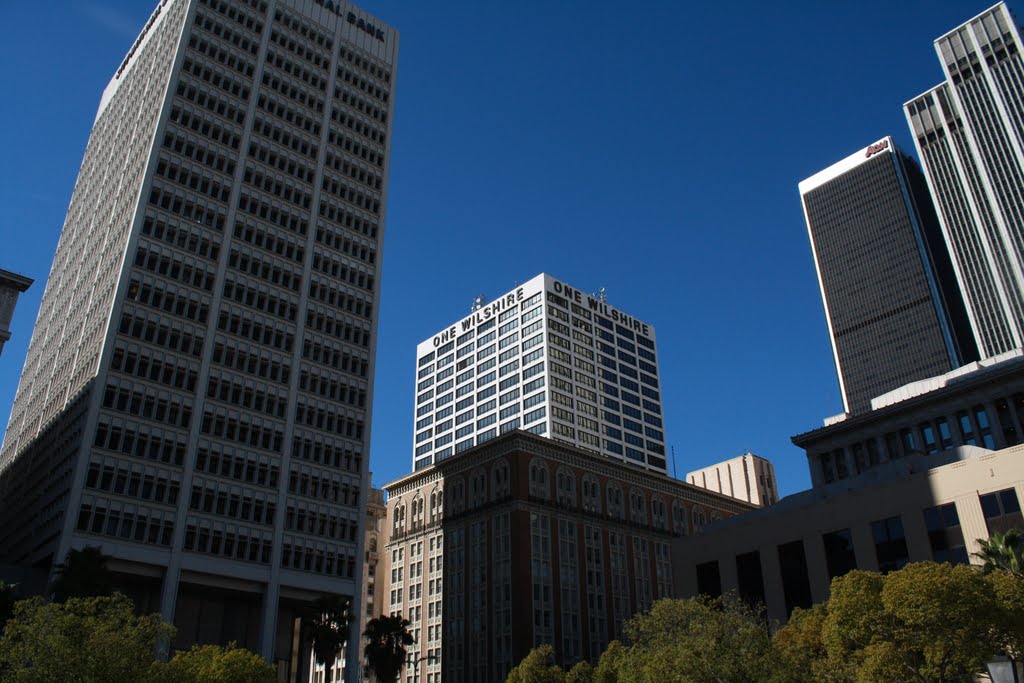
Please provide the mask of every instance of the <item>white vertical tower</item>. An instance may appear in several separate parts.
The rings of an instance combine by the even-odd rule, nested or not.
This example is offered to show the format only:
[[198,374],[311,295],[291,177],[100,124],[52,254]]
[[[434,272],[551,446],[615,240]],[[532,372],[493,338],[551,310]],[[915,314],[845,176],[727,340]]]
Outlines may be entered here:
[[544,273],[490,302],[479,306],[468,316],[417,345],[417,383],[413,466],[417,470],[513,429],[521,429],[560,440],[661,473],[666,473],[665,443],[654,327],[609,305],[602,296],[589,295]]
[[1024,93],[1021,31],[1005,4],[999,3],[943,36],[934,42],[947,81],[903,105],[921,158],[968,310],[971,324],[982,358],[1024,345]]
[[[121,586],[147,609],[159,608],[179,625],[179,643],[235,640],[276,660],[290,661],[290,620],[308,599],[324,593],[350,596],[358,604],[381,256],[398,33],[344,0],[162,0],[104,92],[56,252],[0,456],[0,552],[6,561],[37,565],[59,562],[70,548],[98,544],[112,559]],[[353,638],[349,661],[359,661],[358,638]]]

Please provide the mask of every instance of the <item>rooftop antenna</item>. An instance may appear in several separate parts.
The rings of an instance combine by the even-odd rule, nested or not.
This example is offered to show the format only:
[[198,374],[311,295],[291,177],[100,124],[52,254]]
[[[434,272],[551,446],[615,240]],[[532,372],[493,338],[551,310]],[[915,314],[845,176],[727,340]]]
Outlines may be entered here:
[[473,303],[471,308],[471,312],[475,312],[482,308],[486,304],[486,299],[484,295],[478,295],[473,298]]
[[678,479],[677,475],[676,466],[675,450],[674,445],[671,448],[671,452],[673,471],[673,478]]
[[607,303],[607,293],[605,287],[600,287],[598,297],[600,302]]

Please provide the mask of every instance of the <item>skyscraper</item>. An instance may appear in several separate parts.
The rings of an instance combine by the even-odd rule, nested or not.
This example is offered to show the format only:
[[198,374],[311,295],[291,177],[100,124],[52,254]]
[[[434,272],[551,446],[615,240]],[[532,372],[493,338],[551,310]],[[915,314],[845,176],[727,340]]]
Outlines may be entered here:
[[1020,30],[1005,4],[1000,3],[934,41],[947,81],[903,105],[937,207],[942,229],[953,259],[957,278],[964,293],[973,332],[982,358],[1024,345],[1024,94],[1018,84],[1024,76]]
[[544,273],[487,304],[480,304],[467,316],[417,345],[417,383],[413,468],[418,470],[510,430],[520,429],[560,440],[661,473],[666,473],[665,445],[654,327],[609,305],[603,296],[587,294]]
[[398,39],[397,32],[343,0],[162,0],[104,91],[54,258],[0,456],[0,550],[6,561],[46,567],[84,545],[98,545],[110,556],[122,588],[178,625],[178,644],[233,639],[276,659],[290,659],[290,615],[318,593],[351,595],[358,602],[380,265]]
[[846,413],[868,411],[871,399],[908,382],[941,374],[977,357],[934,212],[920,169],[886,137],[807,179],[799,185]]

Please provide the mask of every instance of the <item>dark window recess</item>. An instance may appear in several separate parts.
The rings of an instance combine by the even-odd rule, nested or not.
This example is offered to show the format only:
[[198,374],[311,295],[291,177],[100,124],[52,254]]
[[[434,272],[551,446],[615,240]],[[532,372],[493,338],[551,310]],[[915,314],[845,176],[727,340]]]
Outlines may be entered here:
[[722,593],[719,563],[716,561],[701,563],[696,568],[698,593],[713,598],[720,597]]
[[778,546],[778,554],[787,614],[787,619],[796,607],[809,608],[812,603],[811,590],[804,546],[802,540],[798,540]]
[[857,564],[852,539],[851,531],[847,528],[828,533],[822,535],[826,558],[826,562],[830,580],[844,575],[857,568]]
[[741,599],[753,606],[765,604],[765,593],[759,551],[755,551],[737,555],[736,560],[738,589]]
[[955,503],[947,504],[928,508],[923,511],[933,558],[937,562],[947,562],[953,564],[969,564],[969,558],[967,553]]
[[886,572],[898,570],[908,563],[909,558],[902,521],[898,516],[872,522],[872,530],[880,572]]
[[1005,532],[1010,529],[1024,527],[1024,519],[1015,489],[1006,489],[1001,491],[991,493],[980,496],[980,502],[990,535],[997,532]]

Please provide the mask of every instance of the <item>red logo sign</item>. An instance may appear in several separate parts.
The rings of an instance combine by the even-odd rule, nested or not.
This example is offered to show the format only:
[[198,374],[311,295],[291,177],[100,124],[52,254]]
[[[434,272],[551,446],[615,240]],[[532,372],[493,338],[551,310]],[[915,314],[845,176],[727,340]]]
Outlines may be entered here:
[[882,141],[869,146],[866,150],[865,154],[865,158],[871,157],[873,155],[884,150],[888,149],[889,146],[888,139]]

